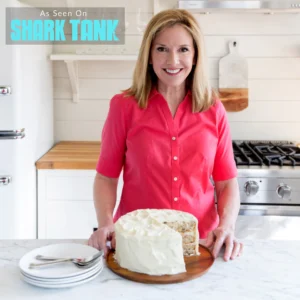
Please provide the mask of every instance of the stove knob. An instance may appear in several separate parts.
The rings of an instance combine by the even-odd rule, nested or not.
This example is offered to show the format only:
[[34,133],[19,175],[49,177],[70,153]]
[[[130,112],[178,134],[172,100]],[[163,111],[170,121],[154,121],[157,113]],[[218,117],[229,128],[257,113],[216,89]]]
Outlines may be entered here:
[[282,184],[278,186],[277,191],[278,196],[284,200],[289,200],[291,198],[291,194],[292,190],[291,187],[285,184]]
[[244,186],[244,191],[246,192],[247,196],[253,196],[258,193],[259,188],[259,184],[258,186],[257,182],[253,181],[247,181]]

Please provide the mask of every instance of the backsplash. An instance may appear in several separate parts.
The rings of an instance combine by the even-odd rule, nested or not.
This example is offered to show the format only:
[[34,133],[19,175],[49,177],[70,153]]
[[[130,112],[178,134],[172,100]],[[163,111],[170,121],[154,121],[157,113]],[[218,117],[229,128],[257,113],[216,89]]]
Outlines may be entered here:
[[[228,53],[228,41],[236,40],[239,44],[239,53],[247,59],[249,71],[249,107],[243,111],[236,113],[228,113],[233,139],[264,139],[300,141],[300,98],[299,94],[300,80],[300,19],[298,14],[278,14],[273,15],[257,14],[215,14],[205,15],[197,14],[196,16],[204,33],[209,64],[210,78],[213,87],[218,87],[218,63],[220,58]],[[55,140],[86,140],[97,141],[101,139],[101,133],[108,111],[110,98],[121,90],[130,86],[135,62],[125,61],[81,61],[78,66],[79,78],[79,104],[72,103],[72,94],[65,62],[54,62],[54,96]],[[143,14],[143,19],[148,20],[153,16],[153,5],[152,0],[145,1],[131,1],[130,5],[126,6],[126,44],[122,46],[96,46],[84,45],[54,46],[55,53],[83,51],[93,51],[98,54],[108,53],[115,54],[124,52],[124,55],[137,53],[142,36],[137,27],[136,20],[137,7],[142,8]],[[124,6],[124,1],[114,0],[114,6]],[[103,0],[97,2],[99,6],[107,6]]]

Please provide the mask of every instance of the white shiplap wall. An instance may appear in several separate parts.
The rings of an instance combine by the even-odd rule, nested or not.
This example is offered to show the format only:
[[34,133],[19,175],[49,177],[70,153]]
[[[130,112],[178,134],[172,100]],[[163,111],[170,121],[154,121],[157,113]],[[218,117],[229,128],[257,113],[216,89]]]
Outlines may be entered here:
[[[267,139],[300,141],[300,14],[281,14],[275,15],[253,14],[214,14],[210,15],[196,15],[204,34],[209,61],[210,77],[213,86],[218,87],[218,62],[221,57],[227,54],[227,43],[234,38],[239,44],[240,54],[247,58],[249,69],[249,106],[246,110],[236,113],[229,113],[229,118],[233,139]],[[79,63],[80,103],[74,104],[71,100],[71,89],[66,68],[63,62],[54,62],[55,134],[55,140],[101,140],[101,131],[109,108],[109,100],[112,96],[130,85],[135,62],[120,62],[91,61]],[[115,6],[123,6],[126,2],[126,19],[129,23],[126,32],[126,53],[133,54],[138,50],[141,38],[136,28],[136,10],[138,6],[143,9],[145,20],[149,20],[153,14],[153,0],[143,1],[134,0],[130,1],[115,0],[108,3]],[[71,52],[89,47],[84,45],[78,46],[55,46],[55,53]],[[105,50],[108,46],[93,46],[94,51],[100,53]],[[107,6],[107,0],[97,1],[97,6]],[[120,52],[120,47],[112,50]]]

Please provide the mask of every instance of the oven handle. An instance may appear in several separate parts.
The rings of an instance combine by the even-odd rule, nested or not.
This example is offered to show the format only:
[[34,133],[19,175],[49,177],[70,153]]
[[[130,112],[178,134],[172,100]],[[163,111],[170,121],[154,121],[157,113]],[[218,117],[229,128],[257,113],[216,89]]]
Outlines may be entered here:
[[254,216],[300,216],[300,204],[299,206],[293,205],[295,206],[287,206],[267,205],[245,205],[241,204],[240,208],[239,215]]

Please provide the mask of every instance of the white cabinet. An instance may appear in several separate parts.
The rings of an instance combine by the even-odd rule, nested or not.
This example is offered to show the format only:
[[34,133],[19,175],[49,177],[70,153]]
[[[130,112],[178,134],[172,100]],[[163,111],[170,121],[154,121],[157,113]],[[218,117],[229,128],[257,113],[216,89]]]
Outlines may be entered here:
[[[97,222],[93,199],[93,184],[96,171],[92,170],[52,170],[38,169],[38,239],[88,239],[92,233],[94,228],[97,228]],[[118,205],[121,194],[123,184],[121,175],[119,181],[117,193],[117,205]]]

